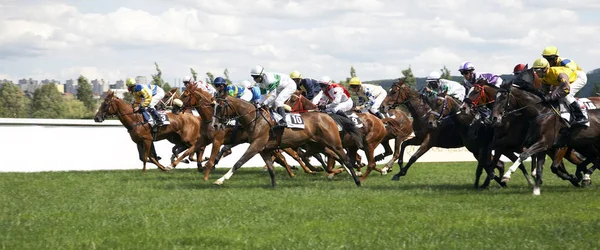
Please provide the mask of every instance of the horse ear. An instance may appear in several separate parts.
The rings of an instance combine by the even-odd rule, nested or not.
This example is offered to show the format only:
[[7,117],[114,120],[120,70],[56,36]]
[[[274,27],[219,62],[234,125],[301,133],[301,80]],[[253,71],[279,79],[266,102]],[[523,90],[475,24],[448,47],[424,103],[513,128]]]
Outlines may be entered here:
[[107,97],[111,97],[111,99],[114,95],[114,92],[111,90],[109,90],[107,94]]

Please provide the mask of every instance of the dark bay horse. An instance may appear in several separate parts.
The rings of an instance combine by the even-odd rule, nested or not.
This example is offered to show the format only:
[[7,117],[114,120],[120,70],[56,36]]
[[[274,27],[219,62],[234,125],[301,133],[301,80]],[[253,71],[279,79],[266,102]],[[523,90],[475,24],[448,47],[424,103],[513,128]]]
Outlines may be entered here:
[[131,138],[137,145],[140,160],[143,162],[143,172],[146,172],[146,163],[148,159],[162,170],[165,171],[170,170],[162,165],[150,154],[153,142],[165,139],[177,145],[187,145],[189,149],[184,153],[184,157],[191,152],[192,146],[197,142],[199,131],[199,124],[197,119],[193,116],[189,114],[178,116],[171,113],[167,113],[170,121],[170,125],[162,126],[158,128],[156,133],[153,135],[150,125],[144,121],[142,114],[133,112],[133,108],[123,100],[115,96],[113,91],[109,91],[103,102],[95,115],[94,120],[97,122],[103,122],[107,117],[116,116],[127,129]]
[[[356,145],[354,142],[354,138],[348,133],[343,133],[342,138],[343,147],[347,149],[347,153],[351,159],[356,159],[358,150],[362,149],[365,153],[368,163],[366,173],[361,177],[361,181],[364,181],[371,171],[375,169],[380,172],[382,171],[376,168],[376,162],[374,159],[374,152],[376,148],[387,135],[387,131],[384,124],[381,119],[369,113],[357,113],[358,118],[362,121],[363,127],[358,130],[364,135],[362,145]],[[287,101],[292,108],[292,112],[315,111],[317,107],[311,102],[303,96],[296,93]],[[328,170],[331,170],[333,163],[334,165],[333,158],[330,157],[328,164]],[[360,166],[358,163],[359,169],[360,173]]]
[[[233,146],[248,142],[248,135],[243,127],[239,126],[226,126],[222,129],[216,129],[211,124],[213,120],[214,110],[212,96],[203,90],[198,88],[194,89],[186,89],[182,95],[181,100],[186,108],[191,107],[198,111],[201,117],[210,122],[204,122],[201,131],[201,137],[197,142],[195,148],[202,148],[212,143],[212,151],[204,169],[204,180],[208,180],[211,171],[218,160],[223,155],[219,151],[222,145],[227,145],[229,153]],[[274,155],[275,159],[280,165],[284,166],[291,177],[295,176],[288,163],[279,150],[275,150]],[[282,149],[299,163],[306,173],[313,174],[315,173],[303,164],[296,152],[290,149]],[[199,161],[198,166],[201,170],[201,164]]]
[[[588,112],[590,123],[590,127],[578,126],[569,128],[567,124],[559,115],[558,111],[550,104],[543,102],[541,98],[525,87],[528,85],[515,85],[523,88],[513,87],[513,82],[507,82],[500,87],[493,110],[492,115],[494,124],[501,126],[503,117],[513,114],[517,111],[520,111],[526,119],[530,121],[533,128],[528,132],[528,136],[533,143],[519,155],[519,159],[504,175],[504,181],[510,180],[510,176],[518,164],[527,158],[532,155],[543,153],[558,146],[563,146],[562,143],[554,144],[562,132],[568,131],[569,135],[565,141],[566,146],[574,149],[587,158],[591,159],[595,166],[598,164],[600,153],[599,147],[600,137],[600,110],[589,110]],[[538,163],[536,170],[536,179],[533,191],[533,195],[539,195],[542,182],[543,163]],[[523,81],[519,76],[523,75],[527,76],[534,81],[539,81],[537,75],[531,69],[522,72],[517,78],[515,84],[519,84],[519,80]],[[562,160],[563,154],[556,153],[553,157],[552,168],[557,168]]]
[[[524,148],[526,138],[530,123],[516,112],[514,115],[504,117],[501,126],[493,128],[495,132],[492,149],[504,155],[513,162],[517,161],[518,157],[513,153],[522,153]],[[497,95],[498,87],[487,85],[475,85],[469,94],[461,108],[462,112],[469,113],[474,112],[478,107],[493,104]],[[582,160],[574,150],[569,149],[566,153],[567,160],[577,166],[577,175],[579,176],[584,171],[586,171],[585,167],[591,162],[591,159]],[[568,174],[562,162],[558,169],[552,169],[552,171],[564,180],[570,180],[575,186],[581,177],[574,178]],[[529,178],[523,165],[518,166],[523,172],[528,182],[533,185]],[[594,104],[600,107],[600,98],[589,98]],[[537,157],[532,157],[532,168],[536,165]],[[496,154],[493,161],[499,160],[501,154]],[[548,155],[555,155],[549,151]],[[561,148],[560,150],[567,150],[567,148]]]
[[[324,113],[316,112],[301,113],[305,125],[305,129],[279,128],[280,132],[276,132],[271,129],[275,123],[270,117],[267,110],[257,108],[252,104],[240,99],[234,98],[223,93],[217,99],[218,104],[215,110],[216,124],[225,123],[233,118],[243,127],[247,130],[250,144],[244,154],[226,174],[214,183],[220,186],[228,179],[246,162],[256,154],[260,154],[267,165],[269,174],[271,179],[271,185],[275,187],[275,178],[271,156],[273,150],[284,148],[295,148],[306,145],[307,153],[312,154],[318,152],[322,152],[327,148],[333,151],[338,161],[341,161],[346,169],[351,175],[356,185],[360,187],[361,183],[354,171],[354,161],[347,156],[342,146],[342,142],[337,128],[337,124],[332,117]],[[352,121],[348,120],[342,127],[347,128],[349,133],[356,133],[355,127]],[[280,135],[273,136],[273,133],[280,133]],[[362,142],[358,141],[357,144]]]
[[[388,116],[382,120],[386,128],[387,133],[381,143],[384,148],[385,152],[375,156],[375,161],[383,160],[386,157],[393,154],[392,158],[385,164],[384,168],[381,169],[381,173],[385,175],[393,170],[393,165],[399,160],[402,142],[408,139],[413,134],[412,122],[406,113],[397,109],[391,109],[384,113]],[[393,139],[394,141],[394,149],[390,148],[389,141]]]
[[[427,117],[431,109],[425,98],[405,84],[405,79],[400,79],[392,85],[392,86],[383,102],[384,112],[399,105],[404,104],[407,108],[413,118],[412,126],[415,136],[403,142],[401,147],[400,156],[398,163],[401,169],[398,173],[393,176],[392,180],[399,180],[401,176],[405,176],[408,170],[412,164],[432,147],[453,148],[459,148],[464,146],[460,134],[455,132],[451,127],[439,129],[429,129],[428,124]],[[420,145],[417,151],[411,157],[407,165],[403,167],[403,157],[405,149],[408,145]]]

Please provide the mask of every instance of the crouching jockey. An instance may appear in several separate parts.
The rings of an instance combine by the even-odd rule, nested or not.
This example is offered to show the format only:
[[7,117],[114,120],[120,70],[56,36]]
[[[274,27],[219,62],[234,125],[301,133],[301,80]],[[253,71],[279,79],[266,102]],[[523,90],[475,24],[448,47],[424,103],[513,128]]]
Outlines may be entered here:
[[358,104],[357,109],[363,112],[367,110],[372,114],[382,119],[384,118],[383,114],[379,110],[380,106],[387,95],[387,92],[380,86],[369,84],[362,84],[358,77],[352,77],[349,82],[350,89],[351,93],[358,97]]
[[[581,79],[577,77],[577,72],[570,68],[561,66],[555,67],[551,67],[548,61],[544,58],[539,58],[534,62],[533,67],[534,71],[540,78],[543,85],[543,89],[547,89],[551,86],[554,86],[554,90],[548,95],[544,96],[546,101],[557,101],[561,99],[565,100],[569,107],[573,111],[574,119],[573,124],[585,124],[588,122],[576,100],[573,96],[569,95],[570,89],[570,84]],[[546,90],[543,94],[547,94]]]
[[288,125],[285,121],[285,112],[284,105],[285,101],[289,99],[296,90],[296,83],[286,74],[268,72],[264,72],[264,68],[261,66],[256,66],[250,70],[251,76],[260,88],[263,95],[270,91],[267,97],[262,103],[263,106],[274,108],[278,114],[282,117],[278,122],[277,127],[285,127]]
[[310,100],[313,104],[317,105],[320,99],[321,99],[322,93],[321,89],[317,80],[310,78],[303,78],[301,73],[297,71],[294,71],[290,73],[290,77],[294,80],[297,85],[297,90],[302,90],[301,87],[304,87],[306,95],[306,98]]
[[319,81],[320,86],[323,94],[319,103],[319,109],[324,111],[328,113],[335,113],[342,116],[349,118],[345,113],[353,108],[353,102],[348,91],[342,86],[336,83],[333,83],[331,79],[327,76],[323,76]]
[[486,84],[498,87],[502,84],[503,81],[502,78],[495,74],[489,73],[483,73],[475,72],[475,68],[473,64],[469,61],[465,61],[459,65],[458,71],[464,78],[465,96],[468,96],[469,91],[470,91],[474,84],[481,80],[484,80]]
[[[156,85],[146,84],[148,85],[136,84],[134,78],[128,78],[126,81],[126,85],[130,93],[132,93],[135,99],[134,112],[141,111],[143,116],[147,120],[149,124],[154,125],[154,121],[156,121],[156,125],[161,126],[164,124],[156,109],[154,108],[157,103],[163,98],[165,94],[164,90],[160,87]],[[147,114],[150,112],[151,116]]]
[[578,64],[574,61],[570,59],[564,58],[560,58],[558,50],[555,46],[549,46],[544,49],[542,54],[543,58],[547,60],[550,66],[551,67],[555,67],[560,66],[569,68],[576,72],[578,79],[570,84],[569,88],[570,88],[568,95],[574,98],[574,97],[587,83],[587,75]]
[[445,79],[441,79],[441,74],[436,71],[431,71],[426,80],[426,86],[424,90],[429,97],[434,97],[446,95],[452,96],[455,99],[461,103],[463,102],[465,95],[465,89],[463,85],[457,82]]
[[217,92],[221,93],[224,92],[228,95],[234,97],[250,102],[252,101],[253,97],[253,95],[252,90],[241,86],[235,85],[227,85],[226,81],[224,78],[220,77],[216,77],[213,82]]

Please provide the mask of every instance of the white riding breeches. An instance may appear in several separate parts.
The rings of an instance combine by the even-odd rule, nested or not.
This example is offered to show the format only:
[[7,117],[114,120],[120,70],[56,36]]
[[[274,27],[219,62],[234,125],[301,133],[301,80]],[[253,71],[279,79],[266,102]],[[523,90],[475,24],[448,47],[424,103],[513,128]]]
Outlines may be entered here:
[[352,109],[353,105],[353,102],[351,98],[349,98],[344,102],[342,102],[336,105],[332,105],[328,108],[324,110],[327,112],[335,113],[339,110],[346,112]]
[[294,84],[289,84],[283,87],[281,86],[270,92],[270,95],[264,102],[265,105],[268,105],[274,108],[281,107],[283,107],[284,103],[291,97],[296,90],[296,85]]
[[380,94],[376,97],[373,104],[372,105],[369,110],[370,110],[371,113],[375,114],[380,111],[379,110],[380,107],[387,95],[387,94],[388,93],[384,92]]
[[253,96],[253,94],[251,90],[249,89],[245,89],[243,93],[239,98],[248,102],[250,102],[252,100]]
[[321,100],[323,93],[323,91],[319,91],[319,93],[315,95],[311,101],[313,104],[318,105],[320,100]]
[[577,93],[584,87],[587,82],[587,76],[585,72],[581,71],[577,71],[577,79],[569,85],[569,92],[568,96],[569,96],[575,100],[574,98]]
[[149,105],[150,108],[154,108],[163,98],[165,95],[165,94],[164,90],[160,87],[157,86],[156,89],[156,93],[153,97],[152,95],[152,99]]

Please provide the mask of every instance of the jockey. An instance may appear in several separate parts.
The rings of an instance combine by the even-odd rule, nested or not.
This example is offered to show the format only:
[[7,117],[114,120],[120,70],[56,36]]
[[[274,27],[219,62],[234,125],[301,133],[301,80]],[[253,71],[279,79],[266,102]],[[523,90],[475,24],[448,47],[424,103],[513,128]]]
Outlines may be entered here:
[[201,81],[194,81],[192,77],[188,76],[186,76],[185,78],[184,76],[183,82],[185,85],[186,89],[193,88],[199,88],[207,92],[212,95],[213,95],[217,92],[215,88],[211,85],[207,83],[205,83]]
[[564,58],[559,57],[558,49],[554,46],[549,46],[544,49],[542,55],[549,63],[550,67],[562,66],[570,68],[576,72],[578,79],[570,84],[570,90],[568,94],[569,95],[574,98],[574,97],[584,86],[587,82],[587,76],[585,72],[572,60]]
[[227,85],[226,81],[224,78],[220,77],[216,77],[213,82],[214,85],[217,91],[220,92],[224,91],[227,94],[233,97],[239,98],[246,101],[250,102],[253,98],[252,90],[241,86],[233,85]]
[[185,76],[183,79],[183,83],[186,89],[194,88],[198,86],[191,76]]
[[428,95],[428,96],[432,97],[440,95],[449,95],[451,96],[460,102],[463,102],[465,95],[465,89],[463,85],[455,81],[445,79],[441,79],[441,74],[436,71],[432,71],[426,79],[426,83],[425,91]]
[[465,94],[468,94],[469,91],[477,81],[481,80],[485,80],[487,84],[492,85],[498,87],[502,84],[502,79],[497,75],[490,73],[479,73],[475,72],[474,66],[470,61],[465,61],[459,65],[458,71],[463,75],[464,79]]
[[556,66],[552,67],[545,58],[539,58],[534,62],[533,67],[535,73],[539,76],[542,83],[547,86],[555,86],[554,90],[542,99],[548,101],[556,101],[563,98],[569,106],[569,107],[573,112],[574,118],[574,123],[579,124],[584,124],[588,122],[580,107],[573,96],[569,95],[570,89],[569,85],[578,80],[576,72],[572,69],[568,67]]
[[513,70],[513,74],[516,76],[517,75],[523,71],[528,69],[528,65],[524,64],[517,64],[514,68]]
[[353,103],[349,93],[343,86],[333,82],[328,76],[323,76],[319,81],[320,86],[323,94],[319,103],[319,109],[329,113],[335,113],[345,117],[349,117],[344,113],[352,109]]
[[[165,94],[164,90],[160,87],[156,85],[146,84],[148,85],[136,84],[134,78],[129,78],[126,80],[126,84],[128,91],[132,93],[135,99],[134,112],[141,111],[142,114],[151,125],[153,125],[155,119],[156,121],[156,125],[161,126],[163,125],[163,122],[159,115],[157,110],[153,107],[163,98]],[[147,114],[150,112],[151,116]],[[151,118],[154,117],[154,120]]]
[[297,85],[297,90],[301,90],[302,85],[303,86],[305,90],[307,99],[311,100],[312,103],[316,105],[319,101],[321,99],[322,93],[318,81],[314,79],[308,78],[302,78],[302,77],[301,73],[297,71],[294,71],[290,73],[290,77],[294,80]]
[[384,118],[383,114],[379,110],[380,106],[387,95],[387,92],[380,86],[369,84],[363,84],[358,77],[352,77],[349,82],[350,91],[358,97],[358,104],[357,109],[361,110],[366,109],[365,105],[369,107],[369,112],[374,115],[382,119]]
[[286,127],[285,114],[284,104],[296,90],[296,84],[288,75],[279,73],[264,72],[264,68],[261,66],[256,66],[250,70],[251,76],[260,88],[262,94],[266,94],[267,91],[270,91],[268,95],[261,105],[275,108],[277,113],[283,118],[278,121],[278,127]]

